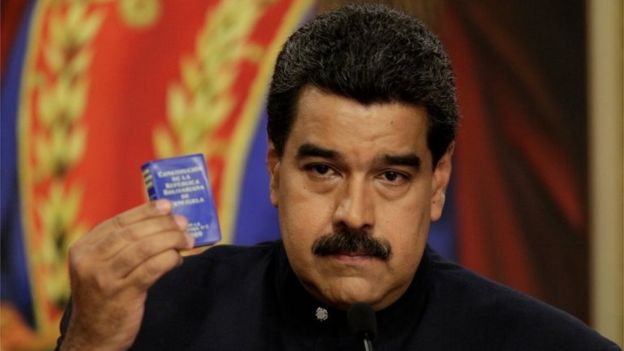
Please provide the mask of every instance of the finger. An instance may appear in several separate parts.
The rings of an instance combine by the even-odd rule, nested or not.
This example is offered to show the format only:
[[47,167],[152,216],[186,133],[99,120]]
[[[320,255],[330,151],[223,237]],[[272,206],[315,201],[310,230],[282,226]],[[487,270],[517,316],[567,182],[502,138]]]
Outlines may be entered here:
[[141,290],[146,290],[154,284],[161,276],[182,263],[182,257],[178,251],[171,249],[150,258],[142,264],[136,267],[125,279],[127,284],[135,287]]
[[126,247],[133,244],[157,233],[176,231],[183,233],[187,225],[187,221],[183,216],[177,215],[166,215],[164,216],[149,218],[122,228],[111,233],[94,244],[92,250],[102,259],[107,259],[116,255]]
[[165,199],[161,199],[149,202],[133,208],[119,214],[101,223],[93,229],[89,235],[85,236],[84,240],[85,244],[89,244],[98,241],[103,237],[110,235],[111,232],[122,229],[128,226],[146,219],[167,215],[171,213],[172,206],[171,202]]
[[116,255],[109,259],[109,263],[112,271],[111,272],[114,277],[123,278],[127,276],[138,267],[151,259],[151,258],[169,250],[180,250],[192,248],[194,241],[191,236],[180,231],[169,231],[162,232],[145,237],[127,246]]
[[152,201],[119,214],[111,220],[113,225],[119,227],[124,227],[143,220],[149,218],[164,215],[171,213],[172,206],[171,202],[165,199],[161,199]]

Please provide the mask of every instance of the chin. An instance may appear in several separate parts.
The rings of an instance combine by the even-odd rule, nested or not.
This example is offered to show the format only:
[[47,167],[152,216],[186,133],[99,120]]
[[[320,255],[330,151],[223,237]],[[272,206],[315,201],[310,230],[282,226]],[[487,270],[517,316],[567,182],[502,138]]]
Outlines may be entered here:
[[368,303],[372,306],[376,305],[382,297],[379,294],[379,289],[375,289],[373,284],[361,278],[339,278],[339,281],[330,283],[330,285],[326,291],[328,293],[325,297],[331,304],[342,309],[348,309],[353,303],[358,302]]

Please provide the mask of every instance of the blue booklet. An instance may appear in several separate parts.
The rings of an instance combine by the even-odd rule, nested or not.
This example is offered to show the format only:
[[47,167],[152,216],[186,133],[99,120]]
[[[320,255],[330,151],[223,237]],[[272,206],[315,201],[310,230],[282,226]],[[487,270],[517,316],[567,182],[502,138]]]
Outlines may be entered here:
[[193,154],[191,155],[183,156],[151,161],[146,163],[142,167],[142,173],[150,200],[167,199],[173,203],[172,213],[186,216],[188,222],[187,232],[195,238],[195,247],[213,244],[222,239],[216,210],[211,192],[206,164],[202,154]]

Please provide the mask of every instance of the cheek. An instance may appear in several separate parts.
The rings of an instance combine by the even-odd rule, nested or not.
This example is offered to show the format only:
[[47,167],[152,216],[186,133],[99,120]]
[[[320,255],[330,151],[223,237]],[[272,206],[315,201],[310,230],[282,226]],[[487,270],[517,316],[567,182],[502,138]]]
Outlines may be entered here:
[[283,180],[280,186],[279,205],[280,225],[284,241],[288,241],[291,247],[296,246],[309,251],[312,243],[315,240],[321,235],[328,234],[332,227],[331,204],[327,197],[316,194],[303,184],[296,175]]
[[[426,244],[430,223],[430,212],[431,208],[427,192],[423,191],[418,194],[414,194],[402,201],[387,203],[380,207],[379,215],[377,223],[377,234],[385,238],[390,242],[395,257],[399,259],[397,264],[403,264],[413,258],[415,253],[423,249]],[[419,201],[410,201],[407,199],[423,199]]]

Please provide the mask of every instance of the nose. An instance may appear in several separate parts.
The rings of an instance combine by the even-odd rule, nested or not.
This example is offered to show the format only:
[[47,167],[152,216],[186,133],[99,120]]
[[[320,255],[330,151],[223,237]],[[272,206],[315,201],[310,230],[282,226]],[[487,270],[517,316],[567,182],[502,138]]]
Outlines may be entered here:
[[363,178],[353,178],[345,182],[343,191],[339,193],[336,208],[334,212],[334,224],[344,224],[351,228],[358,229],[372,229],[374,224],[374,206],[372,190]]

